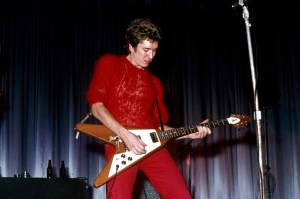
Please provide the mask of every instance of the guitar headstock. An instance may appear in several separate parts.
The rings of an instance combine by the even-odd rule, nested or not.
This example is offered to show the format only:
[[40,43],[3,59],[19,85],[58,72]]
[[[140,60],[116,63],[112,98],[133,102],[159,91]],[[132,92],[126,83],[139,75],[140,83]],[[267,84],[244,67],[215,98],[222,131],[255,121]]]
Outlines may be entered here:
[[245,126],[252,121],[252,118],[249,116],[242,115],[236,114],[231,114],[229,118],[227,118],[229,124],[230,124],[237,128],[240,128]]

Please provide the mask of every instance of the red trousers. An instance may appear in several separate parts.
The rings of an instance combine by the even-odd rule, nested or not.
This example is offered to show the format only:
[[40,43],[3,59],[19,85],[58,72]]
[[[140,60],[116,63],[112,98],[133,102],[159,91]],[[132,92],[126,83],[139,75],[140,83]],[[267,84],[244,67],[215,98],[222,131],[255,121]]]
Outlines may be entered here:
[[[128,169],[111,180],[106,184],[107,199],[132,199],[132,194],[138,170],[141,170],[148,178],[156,190],[160,195],[164,199],[190,199],[192,198],[187,187],[185,182],[176,164],[170,155],[170,153],[164,148],[163,148],[145,159],[143,161]],[[109,145],[105,145],[106,157],[107,160],[110,160],[114,154],[114,148]]]

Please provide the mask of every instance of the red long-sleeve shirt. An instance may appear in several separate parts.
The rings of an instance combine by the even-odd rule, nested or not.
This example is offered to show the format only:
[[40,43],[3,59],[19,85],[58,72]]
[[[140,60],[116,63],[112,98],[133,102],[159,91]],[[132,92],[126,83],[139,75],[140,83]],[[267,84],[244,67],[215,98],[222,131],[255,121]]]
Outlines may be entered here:
[[146,128],[156,128],[160,126],[159,116],[155,100],[157,97],[163,123],[166,123],[169,117],[165,104],[163,102],[163,88],[160,80],[146,69],[146,70],[139,69],[130,63],[125,56],[117,56],[108,54],[99,58],[95,66],[94,73],[87,92],[87,99],[89,104],[91,105],[97,102],[102,102],[114,117],[117,120],[125,127]]

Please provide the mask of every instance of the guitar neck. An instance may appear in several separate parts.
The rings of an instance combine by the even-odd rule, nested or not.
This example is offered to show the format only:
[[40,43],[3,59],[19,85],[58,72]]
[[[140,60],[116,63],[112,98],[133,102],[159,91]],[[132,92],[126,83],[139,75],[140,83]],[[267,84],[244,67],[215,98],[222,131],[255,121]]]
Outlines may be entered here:
[[[160,140],[165,140],[174,139],[180,137],[197,132],[198,131],[197,126],[197,125],[192,125],[185,127],[175,128],[170,130],[158,132],[158,136]],[[211,121],[206,123],[202,123],[198,124],[198,126],[205,126],[211,128],[213,128],[223,126],[228,124],[228,120],[226,119],[221,119],[219,120]]]

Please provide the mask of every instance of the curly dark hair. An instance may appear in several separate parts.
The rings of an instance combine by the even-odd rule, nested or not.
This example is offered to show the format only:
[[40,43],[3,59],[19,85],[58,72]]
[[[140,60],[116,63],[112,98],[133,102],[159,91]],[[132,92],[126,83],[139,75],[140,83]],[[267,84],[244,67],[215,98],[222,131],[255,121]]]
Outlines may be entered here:
[[124,47],[125,53],[129,54],[130,53],[129,48],[129,44],[134,48],[142,41],[146,39],[148,39],[152,41],[160,42],[162,38],[162,35],[160,27],[152,22],[147,18],[137,18],[130,22],[126,30],[125,37],[125,43]]

